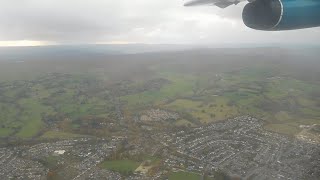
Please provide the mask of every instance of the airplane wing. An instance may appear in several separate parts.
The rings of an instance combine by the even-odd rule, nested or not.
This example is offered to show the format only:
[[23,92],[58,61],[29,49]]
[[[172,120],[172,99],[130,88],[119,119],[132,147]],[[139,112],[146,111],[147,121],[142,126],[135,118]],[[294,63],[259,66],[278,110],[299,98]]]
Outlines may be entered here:
[[225,8],[231,5],[236,4],[237,4],[242,1],[247,1],[245,0],[194,0],[190,1],[184,4],[186,6],[190,6],[207,5],[211,5],[216,6],[221,8]]
[[244,7],[242,13],[242,18],[245,25],[250,28],[258,30],[273,31],[291,30],[307,28],[320,27],[320,0],[186,0],[189,1],[183,5],[187,6],[208,5],[217,6],[221,8],[225,8],[233,4],[237,5],[239,3],[245,1],[249,1]]

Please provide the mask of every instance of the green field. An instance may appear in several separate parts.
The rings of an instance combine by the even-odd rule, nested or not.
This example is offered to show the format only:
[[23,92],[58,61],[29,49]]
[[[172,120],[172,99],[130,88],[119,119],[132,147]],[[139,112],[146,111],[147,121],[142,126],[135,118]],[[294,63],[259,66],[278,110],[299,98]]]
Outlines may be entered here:
[[170,81],[170,84],[163,87],[159,90],[155,91],[154,90],[150,91],[147,91],[131,95],[121,97],[121,101],[122,100],[127,102],[127,107],[130,109],[134,109],[138,107],[144,107],[152,104],[156,104],[158,105],[162,104],[167,100],[175,98],[179,96],[181,96],[190,95],[191,93],[192,86],[194,82],[190,79],[182,78],[178,75],[176,75],[173,77],[167,79]]
[[56,131],[48,131],[44,133],[41,137],[41,138],[46,139],[61,139],[76,138],[85,137],[87,136],[76,134],[71,133]]
[[289,124],[269,124],[263,127],[267,130],[276,132],[281,134],[294,135],[300,132],[301,132],[301,128],[300,130],[297,125]]
[[173,109],[177,111],[181,111],[190,112],[192,115],[203,123],[208,123],[217,121],[222,120],[233,117],[237,115],[237,108],[233,106],[229,106],[227,105],[227,101],[225,98],[221,97],[210,97],[203,102],[201,101],[196,101],[183,99],[179,99],[165,106],[169,109]]
[[174,172],[169,174],[169,180],[201,180],[201,176],[198,174],[188,172],[180,171],[178,172]]
[[0,128],[0,137],[4,137],[9,136],[12,132],[10,129]]
[[189,121],[184,119],[181,119],[175,122],[176,127],[177,126],[186,126],[195,127],[196,125]]
[[100,167],[114,171],[124,174],[128,174],[132,173],[139,167],[140,163],[141,162],[137,162],[130,160],[114,160],[112,161],[105,161],[100,164]]

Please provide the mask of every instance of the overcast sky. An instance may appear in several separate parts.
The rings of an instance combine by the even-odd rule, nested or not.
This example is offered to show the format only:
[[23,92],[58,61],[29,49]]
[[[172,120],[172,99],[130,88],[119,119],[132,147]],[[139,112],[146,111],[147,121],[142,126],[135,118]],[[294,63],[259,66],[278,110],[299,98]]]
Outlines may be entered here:
[[317,43],[320,39],[320,29],[316,28],[303,30],[276,32],[265,32],[248,29],[242,22],[241,13],[245,2],[222,10],[216,7],[209,6],[195,7],[183,7],[184,0],[0,0],[0,45],[8,44],[17,42],[21,43],[26,42],[69,44],[86,43],[127,43],[176,44],[192,43],[192,44],[249,43]]

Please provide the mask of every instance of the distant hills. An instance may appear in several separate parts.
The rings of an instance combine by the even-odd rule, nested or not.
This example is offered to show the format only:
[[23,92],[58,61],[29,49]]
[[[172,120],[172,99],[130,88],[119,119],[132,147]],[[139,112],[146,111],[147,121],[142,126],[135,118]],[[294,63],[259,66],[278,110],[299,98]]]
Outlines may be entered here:
[[0,47],[0,60],[12,60],[19,61],[23,59],[23,61],[30,59],[39,59],[51,57],[53,59],[61,57],[72,57],[72,59],[78,57],[89,57],[94,55],[95,57],[99,56],[114,55],[135,54],[157,52],[164,52],[187,51],[191,50],[194,51],[202,50],[207,51],[211,49],[230,49],[226,52],[232,53],[247,52],[242,49],[253,49],[257,48],[262,49],[262,48],[273,49],[296,49],[299,55],[317,56],[320,46],[314,45],[304,45],[298,46],[290,45],[286,46],[273,44],[269,45],[243,44],[233,45],[232,44],[228,45],[184,45],[162,44],[121,44],[117,45],[113,44],[102,44],[100,45],[96,44],[88,45],[56,45],[48,46],[26,47]]

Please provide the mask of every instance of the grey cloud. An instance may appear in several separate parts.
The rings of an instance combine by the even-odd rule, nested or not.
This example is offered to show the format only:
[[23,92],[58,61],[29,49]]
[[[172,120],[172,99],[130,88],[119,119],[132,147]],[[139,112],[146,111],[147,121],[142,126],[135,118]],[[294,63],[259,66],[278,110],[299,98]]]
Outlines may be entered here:
[[183,7],[183,1],[179,0],[71,0],[0,0],[0,40],[24,40],[51,41],[61,43],[90,43],[120,41],[144,43],[200,43],[204,44],[229,43],[278,43],[284,41],[302,43],[314,42],[316,38],[319,42],[319,28],[297,31],[275,32],[265,32],[250,30],[243,25],[241,18],[241,13],[244,3],[223,10],[215,7],[203,7],[189,8]]

